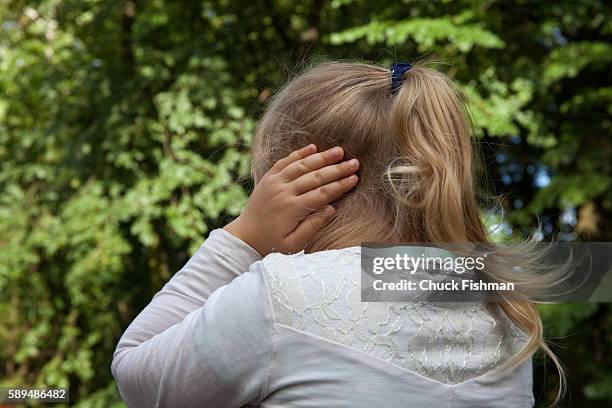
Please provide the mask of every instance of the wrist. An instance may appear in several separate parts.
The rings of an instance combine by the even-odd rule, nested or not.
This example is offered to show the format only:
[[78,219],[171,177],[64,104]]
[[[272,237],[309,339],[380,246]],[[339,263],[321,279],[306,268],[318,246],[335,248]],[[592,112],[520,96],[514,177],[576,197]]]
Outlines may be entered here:
[[253,235],[250,233],[241,215],[234,220],[222,228],[249,246],[254,249],[262,256],[263,256],[261,249],[257,246],[255,242],[252,238]]

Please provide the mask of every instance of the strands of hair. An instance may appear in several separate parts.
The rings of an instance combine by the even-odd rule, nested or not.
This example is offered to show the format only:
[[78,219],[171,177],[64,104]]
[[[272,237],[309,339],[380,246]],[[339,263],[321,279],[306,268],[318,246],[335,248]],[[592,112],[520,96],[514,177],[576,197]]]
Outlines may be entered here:
[[[310,252],[358,245],[362,242],[467,243],[483,243],[495,250],[480,215],[475,184],[475,160],[477,148],[472,137],[473,127],[463,97],[444,73],[429,67],[426,62],[418,62],[406,73],[403,83],[395,95],[391,95],[389,69],[370,64],[339,62],[326,62],[306,70],[287,83],[271,100],[259,124],[252,146],[252,175],[256,182],[280,159],[294,150],[314,142],[320,151],[338,145],[344,148],[347,160],[355,157],[360,160],[359,185],[338,201],[336,216],[313,240],[306,250]],[[499,305],[508,317],[527,334],[528,339],[523,347],[499,369],[503,372],[516,367],[541,349],[551,358],[560,373],[559,402],[565,390],[564,369],[544,340],[542,322],[535,305],[523,299],[509,297]],[[528,242],[515,252],[497,250],[497,262],[493,261],[494,268],[487,268],[488,278],[495,281],[512,282],[531,290],[556,277],[553,271],[544,278],[532,277],[527,269],[519,276],[508,269],[513,262],[503,261],[525,255],[531,246]]]

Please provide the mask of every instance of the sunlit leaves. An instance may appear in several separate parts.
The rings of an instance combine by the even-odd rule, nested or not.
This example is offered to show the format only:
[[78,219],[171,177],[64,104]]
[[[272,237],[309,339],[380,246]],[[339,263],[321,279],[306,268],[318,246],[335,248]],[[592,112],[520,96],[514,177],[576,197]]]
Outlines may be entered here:
[[576,42],[554,49],[550,54],[545,64],[545,68],[543,74],[543,80],[546,85],[564,78],[573,78],[582,70],[586,67],[596,68],[600,69],[610,65],[612,62],[612,45],[602,42]]
[[441,18],[412,18],[400,21],[387,20],[373,21],[367,24],[330,35],[329,40],[334,45],[354,42],[363,38],[371,45],[379,43],[390,45],[400,45],[408,41],[414,41],[418,46],[419,53],[430,51],[442,42],[449,42],[461,52],[467,52],[476,46],[487,48],[501,48],[504,43],[499,37],[476,24],[456,24],[451,16]]

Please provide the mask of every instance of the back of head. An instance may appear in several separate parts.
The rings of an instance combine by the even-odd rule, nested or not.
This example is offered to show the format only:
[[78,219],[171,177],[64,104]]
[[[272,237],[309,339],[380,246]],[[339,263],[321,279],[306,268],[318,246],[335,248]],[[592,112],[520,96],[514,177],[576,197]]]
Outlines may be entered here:
[[321,150],[337,145],[344,147],[347,160],[354,157],[360,160],[360,181],[356,189],[340,200],[336,218],[314,239],[308,251],[350,246],[366,241],[389,242],[484,242],[486,236],[478,214],[473,187],[473,164],[469,122],[461,98],[445,74],[418,64],[406,73],[403,84],[395,95],[391,93],[389,69],[370,64],[333,62],[319,65],[291,80],[273,99],[260,122],[253,145],[253,175],[256,181],[278,160],[300,147],[314,142]]
[[[420,64],[407,71],[398,92],[392,93],[389,69],[369,64],[332,62],[315,66],[293,79],[275,95],[260,122],[252,147],[253,159],[252,173],[256,182],[280,159],[299,148],[314,142],[320,151],[338,145],[344,147],[346,159],[358,158],[360,162],[360,180],[356,188],[338,201],[335,218],[320,232],[306,249],[311,252],[357,245],[363,242],[405,243],[476,243],[494,246],[490,241],[478,211],[474,182],[474,158],[469,117],[460,94],[445,74]],[[560,372],[559,398],[564,387],[563,367],[544,342],[541,318],[534,304],[509,296],[500,306],[512,321],[529,335],[526,345],[505,364],[503,370],[515,367],[541,348],[550,356]],[[493,280],[512,281],[514,271],[493,268],[488,277]],[[529,272],[525,271],[522,283],[524,287],[535,286]],[[503,256],[514,260],[513,255],[506,250]]]

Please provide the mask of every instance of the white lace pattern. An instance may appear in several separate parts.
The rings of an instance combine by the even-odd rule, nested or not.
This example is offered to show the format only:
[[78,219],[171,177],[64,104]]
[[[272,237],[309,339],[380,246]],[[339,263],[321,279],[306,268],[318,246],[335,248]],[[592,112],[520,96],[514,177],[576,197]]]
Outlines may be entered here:
[[277,323],[364,351],[404,369],[444,383],[454,384],[466,381],[492,371],[498,367],[523,345],[526,336],[501,313],[488,311],[483,305],[468,303],[457,303],[448,305],[415,303],[361,303],[360,298],[360,253],[358,247],[341,250],[326,251],[308,255],[302,253],[290,256],[275,254],[265,258],[264,263],[273,309]]

